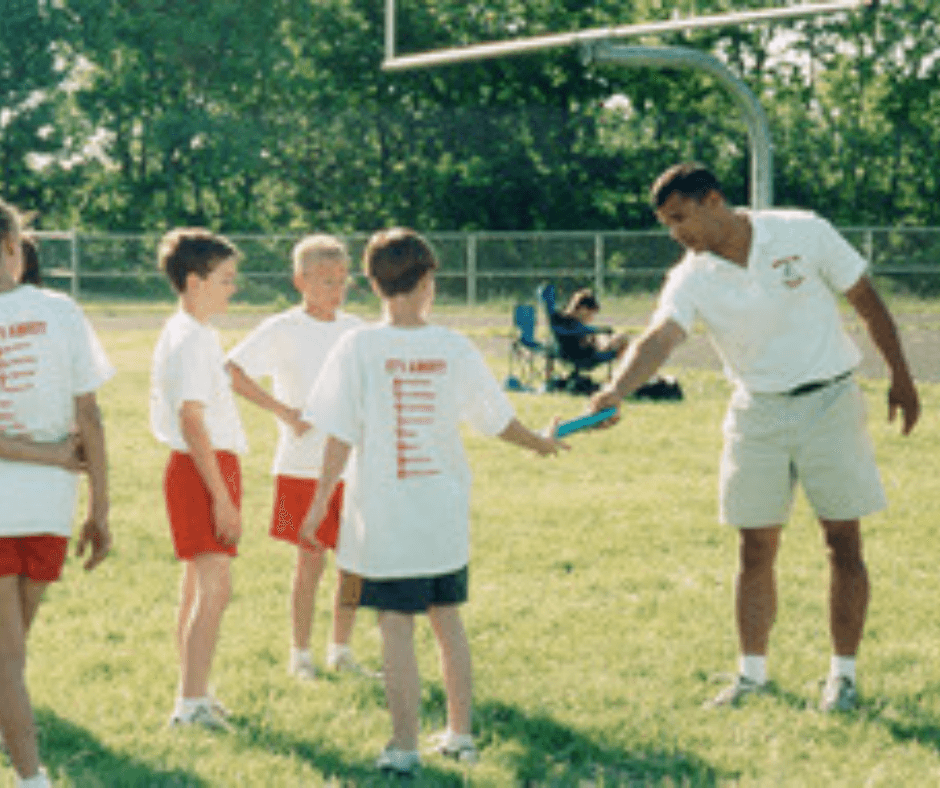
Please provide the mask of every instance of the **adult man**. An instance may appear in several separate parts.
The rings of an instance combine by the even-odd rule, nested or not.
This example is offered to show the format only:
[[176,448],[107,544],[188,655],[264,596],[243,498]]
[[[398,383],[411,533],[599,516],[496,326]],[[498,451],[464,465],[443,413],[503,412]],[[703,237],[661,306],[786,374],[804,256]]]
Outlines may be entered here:
[[834,655],[820,704],[823,710],[846,710],[856,706],[855,657],[862,635],[870,590],[862,552],[859,518],[885,507],[884,493],[865,426],[864,401],[851,375],[861,355],[843,328],[833,291],[845,293],[890,369],[889,420],[901,409],[905,436],[919,419],[919,400],[891,316],[869,280],[864,259],[825,221],[808,211],[736,211],[727,204],[714,174],[698,164],[679,164],[665,171],[652,186],[651,195],[658,219],[688,251],[670,273],[649,326],[632,346],[611,382],[591,400],[593,411],[613,406],[652,375],[689,331],[697,314],[704,320],[734,389],[723,427],[725,440],[720,469],[721,520],[739,529],[740,558],[735,604],[741,657],[738,677],[712,701],[712,705],[733,705],[765,684],[768,641],[776,610],[775,560],[781,528],[790,511],[794,482],[799,479],[824,531],[830,562],[830,629]]

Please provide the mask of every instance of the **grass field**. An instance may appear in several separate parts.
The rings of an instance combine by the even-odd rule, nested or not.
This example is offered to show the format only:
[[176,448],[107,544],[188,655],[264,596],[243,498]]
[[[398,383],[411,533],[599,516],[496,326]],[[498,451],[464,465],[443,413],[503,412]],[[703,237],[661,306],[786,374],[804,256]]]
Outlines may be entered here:
[[[914,437],[903,439],[883,420],[884,381],[863,380],[891,509],[867,520],[864,528],[874,596],[859,665],[863,705],[856,714],[826,717],[813,710],[829,656],[826,617],[826,563],[818,530],[801,498],[787,531],[779,560],[780,606],[769,666],[776,690],[737,710],[703,711],[700,705],[720,687],[714,676],[734,669],[736,648],[731,609],[737,537],[716,523],[716,470],[727,384],[714,372],[674,368],[688,395],[681,404],[631,404],[617,429],[573,437],[571,453],[545,462],[496,441],[468,433],[467,445],[475,475],[470,603],[464,608],[475,664],[475,727],[483,753],[473,769],[428,757],[415,786],[916,786],[940,784],[940,631],[936,613],[940,576],[936,569],[940,387],[923,385],[924,417]],[[99,334],[120,374],[101,391],[111,456],[114,553],[95,573],[85,576],[73,558],[41,610],[31,639],[29,681],[39,723],[42,756],[57,786],[366,786],[387,784],[371,767],[390,732],[381,686],[365,679],[326,677],[313,686],[299,685],[286,674],[291,551],[266,537],[274,427],[271,417],[242,403],[252,451],[243,459],[245,534],[234,572],[235,594],[223,627],[213,675],[216,692],[234,712],[234,734],[167,729],[177,676],[173,632],[179,567],[172,556],[159,485],[166,454],[149,435],[146,410],[149,360],[158,329],[125,327]],[[417,634],[424,692],[422,731],[430,734],[445,721],[442,685],[430,630],[422,623]],[[522,420],[533,426],[578,413],[584,402],[564,395],[512,395]],[[379,643],[373,613],[362,612],[353,642],[361,661],[378,667]],[[321,662],[329,618],[324,594],[315,621],[315,656]],[[0,759],[0,786],[14,781],[9,763]],[[489,357],[498,376],[505,373],[504,354]],[[225,330],[222,343],[230,347],[243,331]],[[332,563],[322,588],[332,589]]]

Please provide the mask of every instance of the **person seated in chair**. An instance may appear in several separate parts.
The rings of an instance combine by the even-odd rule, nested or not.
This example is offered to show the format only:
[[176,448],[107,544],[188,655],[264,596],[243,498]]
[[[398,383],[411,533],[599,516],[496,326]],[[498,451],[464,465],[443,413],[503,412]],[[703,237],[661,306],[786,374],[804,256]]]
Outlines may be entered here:
[[611,328],[591,326],[600,309],[600,304],[591,288],[582,288],[572,295],[565,309],[555,314],[552,321],[552,328],[563,357],[576,363],[580,367],[587,369],[597,365],[620,358],[628,347],[630,337],[624,333],[614,333]]

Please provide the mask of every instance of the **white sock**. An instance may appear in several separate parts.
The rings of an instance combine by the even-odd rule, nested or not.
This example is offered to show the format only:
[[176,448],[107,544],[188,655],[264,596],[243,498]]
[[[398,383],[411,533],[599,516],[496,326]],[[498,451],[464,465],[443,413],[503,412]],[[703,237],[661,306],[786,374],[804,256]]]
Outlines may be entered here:
[[292,664],[296,664],[299,662],[311,662],[312,660],[309,648],[303,649],[299,649],[295,647],[292,647],[291,652],[291,660]]
[[328,644],[327,655],[327,661],[331,664],[336,662],[340,657],[351,654],[351,649],[349,645],[342,643],[331,642]]
[[845,677],[855,683],[856,679],[856,658],[853,656],[844,656],[832,655],[830,665],[830,677]]
[[48,779],[47,774],[44,768],[40,768],[36,775],[28,778],[19,778],[17,784],[18,788],[51,788],[51,784]]
[[745,654],[740,656],[739,663],[739,670],[740,674],[760,685],[765,684],[767,679],[766,668],[766,655],[749,655]]

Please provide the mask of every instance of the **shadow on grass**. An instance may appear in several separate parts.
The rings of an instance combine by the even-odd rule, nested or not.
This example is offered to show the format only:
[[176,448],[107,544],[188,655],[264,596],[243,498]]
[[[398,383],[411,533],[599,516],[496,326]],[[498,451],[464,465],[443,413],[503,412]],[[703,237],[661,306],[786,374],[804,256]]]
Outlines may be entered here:
[[882,725],[897,741],[906,743],[915,742],[921,746],[928,747],[940,755],[940,716],[936,709],[935,699],[940,695],[940,685],[932,684],[911,695],[897,697],[888,702],[864,702],[861,710],[867,713],[869,719]]
[[[485,701],[476,705],[474,715],[483,768],[489,758],[497,758],[513,773],[510,785],[531,788],[578,785],[631,786],[687,786],[691,788],[710,788],[737,776],[721,773],[697,756],[644,744],[630,751],[607,746],[574,728],[561,724],[547,715],[529,713],[519,708],[496,701]],[[372,761],[351,761],[348,754],[314,735],[305,737],[288,730],[274,728],[243,719],[232,722],[249,745],[273,753],[302,760],[319,773],[325,783],[360,787],[402,784],[415,788],[427,786],[463,786],[474,783],[474,768],[433,757],[423,758],[422,770],[412,779],[389,777],[377,772]],[[443,727],[447,699],[439,685],[425,684],[422,701],[422,730],[429,731]],[[381,703],[382,691],[378,687],[374,691],[376,703]],[[488,755],[488,749],[499,747],[499,755]]]
[[164,787],[209,788],[209,783],[197,776],[180,769],[161,770],[132,756],[111,750],[103,745],[88,731],[46,709],[35,710],[36,721],[40,737],[40,756],[54,782],[61,776],[65,776],[76,786],[98,786],[112,788]]
[[324,784],[362,788],[400,784],[415,788],[457,786],[465,785],[462,776],[436,769],[433,764],[424,761],[421,770],[413,778],[402,778],[381,773],[374,767],[374,757],[364,762],[351,761],[347,755],[315,735],[302,738],[288,731],[258,726],[245,720],[234,720],[233,724],[241,737],[245,737],[250,745],[272,753],[301,760],[321,774]]
[[479,741],[485,759],[487,744],[508,743],[517,785],[533,788],[540,786],[599,785],[609,786],[634,785],[652,786],[675,785],[703,787],[715,786],[736,775],[721,774],[712,766],[695,755],[645,744],[629,751],[607,746],[572,728],[561,724],[546,715],[534,715],[495,700],[477,705],[475,713],[480,732]]

